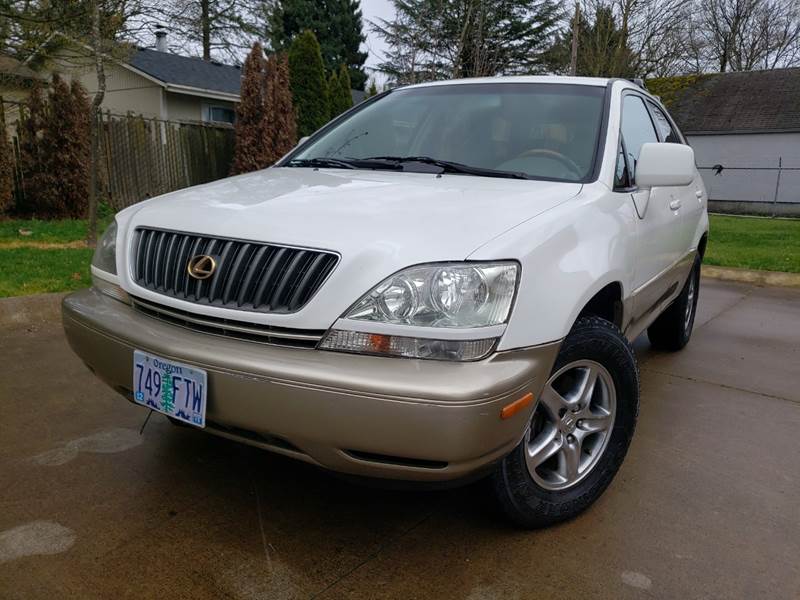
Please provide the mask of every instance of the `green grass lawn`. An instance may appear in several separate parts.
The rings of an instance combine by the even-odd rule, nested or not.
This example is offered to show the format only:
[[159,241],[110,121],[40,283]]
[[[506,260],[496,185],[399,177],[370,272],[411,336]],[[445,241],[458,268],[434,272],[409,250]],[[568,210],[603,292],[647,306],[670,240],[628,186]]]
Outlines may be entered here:
[[[86,220],[45,221],[25,220],[0,220],[0,297],[4,297],[49,292],[67,291],[89,286],[91,282],[89,266],[93,250],[78,245],[86,237]],[[800,272],[800,220],[787,220],[747,218],[711,215],[711,231],[705,262],[711,265],[777,271]],[[98,230],[102,231],[111,220],[111,216],[100,220]],[[79,247],[56,248],[35,246],[71,244]],[[32,231],[29,236],[21,236],[19,229]]]
[[0,244],[0,297],[24,295],[41,293],[66,291],[88,287],[91,283],[89,268],[93,250],[88,248],[50,249],[28,248],[4,248]]
[[709,241],[704,262],[710,265],[772,271],[800,272],[800,220],[734,217],[730,216],[710,215]]
[[[69,219],[53,221],[29,220],[9,219],[11,220],[0,220],[0,245],[14,241],[53,243],[65,243],[79,241],[85,239],[87,234],[87,220],[77,220]],[[114,217],[98,218],[98,232],[102,232]],[[30,231],[30,235],[23,235],[19,233],[20,229]]]

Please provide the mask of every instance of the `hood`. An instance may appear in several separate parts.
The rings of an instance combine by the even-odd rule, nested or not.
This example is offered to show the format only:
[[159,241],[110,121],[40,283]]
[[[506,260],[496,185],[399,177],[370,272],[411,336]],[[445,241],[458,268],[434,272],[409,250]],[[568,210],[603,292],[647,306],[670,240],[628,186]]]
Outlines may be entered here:
[[181,231],[332,250],[347,258],[364,252],[401,257],[408,265],[420,261],[463,260],[476,248],[512,227],[576,195],[582,187],[578,184],[465,176],[377,171],[317,170],[302,168],[273,168],[174,192],[138,205],[131,218],[131,226],[152,226]]
[[[330,250],[342,255],[339,265],[321,291],[302,311],[293,315],[264,315],[264,322],[311,328],[325,328],[360,296],[389,275],[409,265],[430,262],[463,260],[480,246],[518,224],[575,196],[582,189],[580,184],[402,172],[293,168],[273,168],[178,191],[139,204],[117,215],[121,230],[131,232],[135,227],[146,226],[200,234]],[[123,268],[121,278],[137,292],[154,300],[160,299],[132,284]],[[129,261],[126,250],[118,260]],[[199,312],[208,312],[194,305]]]

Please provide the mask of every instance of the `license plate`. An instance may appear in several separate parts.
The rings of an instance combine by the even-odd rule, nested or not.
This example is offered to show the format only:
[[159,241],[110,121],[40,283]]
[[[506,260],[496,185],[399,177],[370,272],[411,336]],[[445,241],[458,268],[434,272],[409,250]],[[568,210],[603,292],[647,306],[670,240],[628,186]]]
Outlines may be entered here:
[[207,376],[205,371],[143,352],[135,349],[134,354],[133,390],[135,402],[186,423],[201,427],[205,427]]

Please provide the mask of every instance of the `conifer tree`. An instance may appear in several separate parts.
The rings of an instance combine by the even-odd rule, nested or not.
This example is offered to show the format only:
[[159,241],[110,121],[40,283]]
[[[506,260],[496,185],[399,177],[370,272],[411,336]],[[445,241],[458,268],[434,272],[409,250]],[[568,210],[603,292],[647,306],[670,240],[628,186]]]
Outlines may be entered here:
[[268,78],[267,83],[267,104],[265,108],[266,122],[266,137],[268,144],[269,163],[272,164],[289,152],[295,146],[297,139],[297,130],[291,92],[288,59],[285,53],[270,56],[267,69]]
[[237,116],[235,126],[235,146],[231,174],[239,174],[262,169],[270,164],[265,127],[266,123],[264,111],[266,99],[266,62],[261,44],[255,42],[244,63],[240,97],[240,101],[236,110]]
[[342,112],[340,108],[340,88],[338,75],[337,71],[333,71],[330,76],[327,83],[330,102],[330,114],[331,120],[337,116]]
[[319,44],[313,32],[309,30],[305,30],[294,39],[289,50],[288,56],[293,103],[297,112],[297,132],[301,137],[309,135],[327,123],[330,117],[330,105],[324,68]]
[[348,69],[344,64],[340,66],[338,79],[339,87],[339,99],[338,103],[339,107],[339,113],[344,112],[353,106],[353,101],[351,89],[351,82]]
[[41,87],[38,83],[32,87],[28,99],[27,106],[23,108],[18,129],[19,149],[19,166],[21,174],[22,190],[13,211],[21,216],[29,216],[35,213],[36,200],[39,192],[40,179],[39,175],[43,169],[40,153],[40,140],[47,109],[47,104]]
[[6,214],[11,207],[13,199],[13,163],[12,148],[7,136],[6,129],[6,124],[2,114],[2,106],[0,106],[0,215]]

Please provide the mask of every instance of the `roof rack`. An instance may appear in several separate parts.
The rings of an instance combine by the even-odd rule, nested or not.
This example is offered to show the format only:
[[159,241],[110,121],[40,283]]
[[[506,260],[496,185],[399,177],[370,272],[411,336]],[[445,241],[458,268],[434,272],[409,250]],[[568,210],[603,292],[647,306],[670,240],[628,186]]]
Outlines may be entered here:
[[628,78],[626,79],[639,87],[643,89],[647,89],[646,88],[643,78]]

